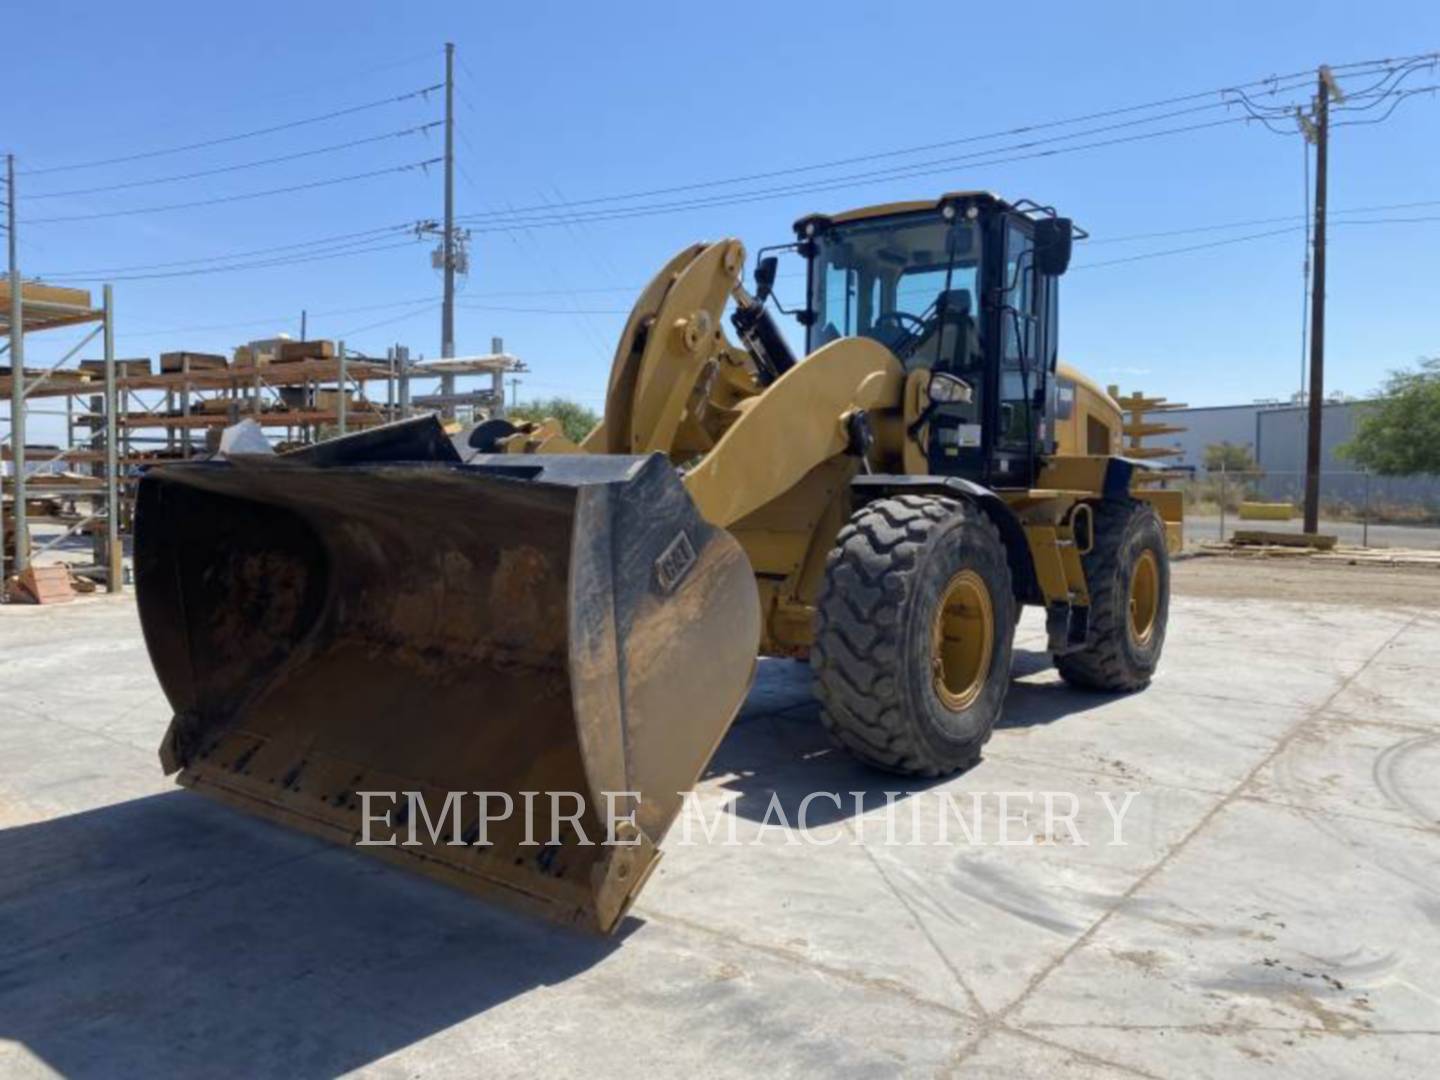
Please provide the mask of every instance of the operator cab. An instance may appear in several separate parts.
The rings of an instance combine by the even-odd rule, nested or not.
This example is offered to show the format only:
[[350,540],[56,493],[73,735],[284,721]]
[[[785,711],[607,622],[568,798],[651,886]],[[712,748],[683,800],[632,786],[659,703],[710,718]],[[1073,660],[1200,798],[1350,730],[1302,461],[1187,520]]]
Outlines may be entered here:
[[1057,279],[1068,263],[1072,223],[1027,200],[1012,205],[987,192],[949,194],[937,201],[891,204],[829,216],[810,216],[797,222],[798,250],[808,263],[807,305],[799,316],[807,331],[807,354],[840,337],[865,335],[889,347],[909,371],[926,369],[960,379],[971,389],[967,399],[937,404],[930,416],[929,467],[933,474],[958,476],[999,488],[1031,487],[1039,467],[1038,456],[1053,452],[1057,349]]

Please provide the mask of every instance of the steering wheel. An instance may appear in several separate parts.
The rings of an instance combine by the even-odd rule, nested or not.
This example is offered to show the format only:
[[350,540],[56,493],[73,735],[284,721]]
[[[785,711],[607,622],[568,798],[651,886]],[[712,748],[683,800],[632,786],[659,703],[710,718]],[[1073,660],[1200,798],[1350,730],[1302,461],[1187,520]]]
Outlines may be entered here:
[[919,337],[924,333],[928,325],[927,321],[910,313],[897,310],[882,313],[876,317],[873,324],[876,329],[880,328],[883,324],[892,323],[900,330],[910,336]]

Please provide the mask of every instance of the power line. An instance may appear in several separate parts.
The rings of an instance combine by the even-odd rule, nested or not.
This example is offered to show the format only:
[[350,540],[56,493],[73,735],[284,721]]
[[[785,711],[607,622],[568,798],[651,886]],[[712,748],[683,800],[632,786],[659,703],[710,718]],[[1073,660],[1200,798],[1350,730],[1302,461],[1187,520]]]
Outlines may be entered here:
[[102,186],[25,195],[25,201],[91,194],[184,181],[312,157],[427,131],[441,125],[441,120],[372,136],[294,153],[188,173]]
[[77,215],[22,219],[28,224],[60,223],[153,213],[243,201],[358,181],[379,176],[421,169],[440,162],[442,158],[432,158],[425,160],[356,174],[255,192],[250,192],[201,200],[155,206]]
[[21,175],[39,175],[125,163],[216,146],[322,122],[402,102],[426,95],[442,88],[442,84],[434,84],[398,95],[338,110],[232,135],[214,138],[184,145],[67,165],[25,170]]
[[[570,214],[569,219],[605,220],[609,217],[631,216],[632,211],[722,205],[754,195],[780,195],[827,189],[833,186],[923,174],[914,170],[932,170],[1012,151],[1029,150],[1055,142],[1152,123],[1160,119],[1226,106],[1223,101],[1145,119],[1126,121],[1118,124],[949,157],[788,185],[760,189],[754,192],[716,195],[681,202],[661,203],[638,207],[622,207]],[[509,213],[520,215],[559,211],[596,203],[626,201],[641,197],[640,192],[621,195],[519,208]],[[674,192],[725,185],[787,173],[795,173],[831,167],[833,162],[738,178],[681,185],[668,189],[655,189],[654,193]],[[1185,132],[1244,120],[1237,116],[1223,120],[1147,133],[1143,138]],[[466,220],[481,224],[511,221],[509,214],[493,213],[466,216]],[[895,151],[859,157],[851,160],[872,160],[911,152]],[[559,222],[561,218],[531,218],[523,222],[527,224]],[[1004,163],[1040,154],[1032,154],[984,164]],[[1062,152],[1087,148],[1078,146],[1067,148]]]
[[[411,247],[415,241],[376,245],[371,242],[379,236],[409,230],[412,226],[404,224],[316,240],[176,262],[36,275],[50,281],[79,280],[109,276],[111,280],[144,280],[283,266],[334,257]],[[1298,214],[1276,217],[1248,219],[1116,237],[1103,237],[1085,241],[1085,246],[1138,241],[1260,225],[1300,221]],[[643,285],[566,289],[513,290],[466,294],[470,300],[557,296],[572,297],[582,294],[637,294]],[[516,307],[461,303],[461,307],[476,310],[517,313],[610,315],[627,313],[618,309],[563,309]],[[293,256],[212,267],[202,267],[171,273],[122,273],[128,270],[149,270],[287,251],[301,249]],[[1423,200],[1401,203],[1367,206],[1334,211],[1334,215],[1384,212],[1440,205],[1440,200]],[[1221,241],[1227,243],[1281,234],[1286,229]],[[1374,223],[1434,220],[1428,217],[1374,219]],[[1211,244],[1175,249],[1173,253],[1201,250]],[[1153,257],[1154,253],[1104,263]],[[1368,224],[1372,222],[1334,222],[1338,224]]]
[[[841,177],[824,178],[805,183],[755,191],[716,195],[699,199],[656,204],[648,206],[615,207],[588,214],[564,213],[565,208],[639,198],[644,195],[666,191],[692,190],[742,181],[746,179],[791,174],[833,167],[838,163],[873,160],[896,155],[915,152],[937,146],[946,146],[998,137],[1012,133],[1029,132],[1079,123],[1089,120],[1132,113],[1178,103],[1193,101],[1211,94],[1233,92],[1238,88],[1221,88],[1216,91],[1208,91],[1095,113],[1084,116],[1009,129],[1003,132],[973,136],[894,151],[888,151],[862,155],[831,162],[754,174],[750,176],[703,182],[623,195],[571,201],[548,202],[542,206],[514,209],[471,216],[472,219],[488,219],[495,223],[492,227],[478,229],[483,232],[503,231],[513,235],[515,231],[533,227],[559,225],[568,227],[578,220],[609,220],[714,206],[731,205],[811,191],[820,191],[946,171],[943,167],[962,161],[987,158],[981,165],[993,165],[1148,139],[1246,121],[1250,117],[1231,117],[1216,121],[1148,132],[1085,144],[1035,150],[1053,143],[1062,142],[1103,132],[1153,124],[1166,118],[1231,105],[1233,101],[1218,101],[1161,115],[1135,118],[1124,122],[1086,131],[1070,132],[1043,139],[932,161],[913,163]],[[397,248],[407,244],[368,246],[368,237],[386,233],[388,228],[349,234],[305,244],[283,245],[276,248],[211,256],[193,260],[179,260],[174,263],[122,268],[126,271],[156,269],[222,261],[226,259],[246,259],[250,256],[295,248],[305,248],[293,257],[270,259],[254,262],[239,262],[228,265],[207,266],[172,274],[132,274],[118,280],[133,280],[149,277],[187,276],[191,274],[236,271],[287,265],[291,263]],[[254,192],[202,201],[70,217],[33,219],[38,222],[77,220],[154,212],[254,198],[362,179],[387,172],[423,167],[437,163],[438,159],[385,170],[305,184],[263,192]],[[440,84],[381,102],[298,121],[285,125],[166,151],[157,151],[144,155],[132,155],[125,160],[224,142],[310,122],[423,94],[439,88]],[[1242,85],[1246,88],[1258,86],[1265,87],[1260,96],[1287,92],[1296,88],[1286,84],[1299,75],[1269,77]],[[1252,222],[1229,225],[1201,226],[1185,230],[1174,230],[1169,235],[1254,224],[1291,219],[1259,219]],[[1396,61],[1366,61],[1354,64],[1337,66],[1335,70],[1373,68],[1378,64],[1392,64]],[[995,158],[997,154],[1020,149],[1033,151],[1006,158]],[[1141,236],[1095,241],[1100,243],[1143,238],[1168,234],[1142,234]],[[536,313],[590,314],[577,306],[576,312],[565,312],[536,309]],[[1392,67],[1376,86],[1392,79],[1397,69]],[[623,291],[616,290],[554,290],[551,295],[583,291]],[[334,244],[329,250],[317,252],[313,246],[318,243]],[[239,165],[210,171],[222,172],[249,166]],[[1403,93],[1427,92],[1433,88],[1421,87]],[[546,215],[526,218],[521,215],[538,211]],[[290,156],[295,157],[324,152],[323,149]],[[473,75],[462,62],[462,71],[473,79]],[[77,271],[64,276],[78,277],[87,272]],[[121,187],[161,181],[143,181],[133,185],[115,185]],[[422,130],[435,125],[431,124],[409,130]],[[467,176],[467,181],[475,188],[474,178]],[[596,310],[593,314],[607,314],[611,312]],[[49,172],[57,169],[35,170],[35,172]],[[1393,83],[1387,92],[1395,91]],[[394,226],[396,231],[407,226]],[[1384,206],[1369,209],[1389,209]]]
[[467,293],[466,296],[471,299],[489,299],[522,297],[619,293],[637,295],[645,286],[640,284],[631,286],[597,287],[570,289],[518,290],[495,291],[480,293]]
[[[901,148],[879,151],[821,162],[706,181],[700,181],[640,191],[520,208],[517,213],[580,207],[745,183],[903,156],[1083,123],[1192,101],[1224,92],[1229,88],[1217,89],[1071,117]],[[1227,106],[1229,102],[1222,100],[1164,115],[1172,116]],[[1164,116],[1129,121],[1115,127],[1130,126],[1154,122]],[[1241,85],[1245,87],[1268,84],[1269,79]],[[1283,82],[1297,78],[1293,75],[1278,77]],[[1287,91],[1296,88],[1287,86],[1273,92]],[[1079,136],[1055,136],[1059,139]]]
[[503,313],[513,313],[559,315],[628,315],[632,309],[581,309],[577,308],[565,309],[501,306],[466,304],[460,304],[459,307],[469,310]]
[[[1369,86],[1347,95],[1347,102],[1385,96],[1392,92],[1407,78],[1416,71],[1428,68],[1434,69],[1440,53],[1424,53],[1381,63],[1378,67],[1385,73]],[[1237,88],[1235,94],[1247,108],[1258,114],[1266,114],[1275,119],[1289,119],[1292,115],[1283,108],[1254,101],[1244,93],[1244,88]],[[1352,109],[1363,110],[1372,106],[1351,106]],[[1344,70],[1342,66],[1329,68],[1333,72]]]
[[[1264,93],[1272,95],[1291,91],[1307,85],[1312,72],[1304,71],[1143,103],[969,136],[780,169],[606,196],[518,208],[515,213],[552,211],[744,183],[929,151],[948,147],[1024,134],[1182,104],[1217,95],[1238,94],[1253,87],[1265,87]],[[1160,116],[1142,118],[1105,128],[1096,129],[1090,133],[1155,122],[1166,117],[1232,105],[1236,102],[1222,100]],[[1339,66],[1335,70],[1407,62],[1414,57],[1401,61],[1365,61]],[[1072,133],[1055,139],[1074,138],[1086,133]],[[502,215],[472,215],[471,220]],[[1035,144],[1023,142],[1021,149]]]
[[[1091,268],[1180,254],[1296,232],[1304,226],[1293,226],[1204,244],[1147,253],[1104,262],[1079,264],[1072,269]],[[341,337],[423,313],[437,304],[430,296],[377,304],[310,312],[312,318],[391,308],[423,306],[395,318],[346,331]],[[292,318],[293,312],[232,323],[174,327],[122,332],[123,337],[148,337],[239,328],[277,323]],[[463,309],[501,313],[560,315],[613,315],[628,314],[630,309],[580,309],[525,307],[461,303]],[[561,295],[575,293],[638,292],[638,286],[601,289],[513,291],[481,294],[488,297]],[[1440,221],[1440,215],[1402,218],[1389,218],[1337,223],[1359,225]],[[1440,205],[1440,200],[1414,203],[1391,204],[1391,208]],[[1350,209],[1344,213],[1372,212],[1386,207]]]
[[1071,267],[1072,271],[1102,267],[1197,251],[1297,232],[1303,229],[1304,225],[1294,225],[1283,228],[1229,238],[1188,246],[1094,262],[1081,263]]
[[[418,64],[422,61],[435,61],[440,55],[437,49],[432,48],[395,60],[387,59],[379,62],[347,61],[343,69],[326,70],[322,87],[327,91],[350,86],[379,74]],[[314,101],[317,84],[312,80],[292,80],[287,87],[277,89],[278,83],[267,85],[256,83],[245,87],[244,101],[247,106],[289,101],[302,97],[307,99],[307,105]]]
[[[1288,227],[1177,248],[1139,254],[1096,262],[1081,263],[1071,267],[1072,271],[1110,266],[1197,251],[1299,232],[1306,228],[1302,223]],[[1358,221],[1332,222],[1337,225],[1369,225],[1440,221],[1440,215],[1407,218],[1387,218]]]
[[[696,209],[734,205],[773,199],[795,194],[814,193],[867,185],[897,179],[907,179],[949,172],[955,163],[1002,151],[996,150],[977,155],[969,155],[807,183],[694,200],[595,212],[583,216],[584,220],[593,221],[617,220]],[[1097,141],[1070,147],[1055,148],[972,162],[980,168],[1141,141],[1172,135],[1181,134],[1248,121],[1249,117],[1229,117],[1224,119]],[[526,228],[564,225],[577,217],[535,218],[476,224],[472,231],[484,233]]]
[[1440,221],[1440,215],[1428,215],[1424,216],[1379,218],[1355,221],[1330,221],[1329,224],[1339,226],[1408,223],[1416,223]]
[[[1389,97],[1405,93],[1399,87],[1410,75],[1422,70],[1435,71],[1436,59],[1432,57],[1427,60],[1418,61],[1395,71],[1370,88],[1347,94],[1344,102],[1336,104],[1335,112],[1363,112],[1374,108]],[[1358,105],[1354,103],[1360,100],[1368,100],[1368,104]],[[1380,89],[1387,81],[1389,85]]]
[[1331,127],[1358,126],[1366,126],[1385,122],[1390,118],[1402,102],[1421,93],[1434,93],[1440,89],[1440,84],[1416,88],[1395,93],[1390,107],[1380,116],[1364,120],[1335,121]]
[[[1093,237],[1084,241],[1085,247],[1183,235],[1196,233],[1287,222],[1303,222],[1309,218],[1308,212],[1303,215],[1286,215],[1274,217],[1251,219],[1189,227],[1185,228],[1112,237]],[[1369,213],[1440,205],[1440,200],[1419,201],[1331,211],[1331,215]]]
[[336,258],[398,250],[402,248],[414,248],[418,239],[410,239],[403,242],[338,248],[331,250],[251,262],[168,272],[111,276],[107,279],[113,282],[163,279],[199,276],[207,274],[282,267]]
[[[1346,124],[1382,123],[1396,108],[1401,100],[1414,94],[1433,91],[1434,86],[1400,90],[1401,84],[1415,72],[1428,69],[1433,71],[1440,60],[1440,53],[1427,53],[1397,61],[1385,70],[1385,74],[1370,86],[1347,95],[1344,104],[1337,104],[1334,111],[1363,112],[1375,108],[1387,100],[1395,102],[1382,118],[1369,121],[1345,121]],[[1299,108],[1268,105],[1255,102],[1240,89],[1236,96],[1250,116],[1260,122],[1273,134],[1289,137],[1304,133],[1304,125]],[[1276,128],[1273,122],[1299,120],[1295,127]]]
[[[1045,149],[998,158],[989,156],[1014,148],[1008,147],[969,155],[806,183],[693,200],[601,210],[583,215],[585,221],[617,220],[760,201],[796,194],[821,192],[899,179],[907,179],[947,172],[953,164],[966,159],[979,168],[1130,143],[1250,121],[1255,118],[1247,115],[1123,136],[1070,146]],[[475,232],[504,232],[519,228],[550,227],[568,224],[582,215],[499,219],[491,214],[492,220],[472,226]]]
[[[1386,74],[1370,86],[1346,95],[1349,100],[1366,97],[1378,93],[1387,94],[1395,89],[1407,78],[1416,71],[1427,67],[1433,70],[1440,54],[1432,53],[1414,57],[1398,63],[1387,70]],[[1342,104],[1337,111],[1357,111],[1374,107],[1372,105],[1357,107]]]
[[[232,323],[145,329],[137,331],[122,331],[119,336],[131,337],[156,336],[184,333],[195,333],[240,328],[259,325],[266,325],[293,319],[295,312],[288,312],[282,315],[266,316]],[[433,302],[433,298],[427,297],[388,302],[309,312],[311,318],[382,310],[390,308],[411,306],[424,302]]]
[[301,248],[312,249],[318,246],[326,246],[341,241],[375,237],[381,235],[413,230],[413,223],[401,223],[392,225],[268,247],[165,262],[101,268],[78,269],[51,273],[36,273],[37,278],[53,280],[60,278],[78,279],[103,277],[109,274],[161,269],[242,258]]
[[422,306],[400,314],[338,332],[332,335],[335,339],[345,339],[357,334],[429,313],[440,306],[439,302],[427,297]]

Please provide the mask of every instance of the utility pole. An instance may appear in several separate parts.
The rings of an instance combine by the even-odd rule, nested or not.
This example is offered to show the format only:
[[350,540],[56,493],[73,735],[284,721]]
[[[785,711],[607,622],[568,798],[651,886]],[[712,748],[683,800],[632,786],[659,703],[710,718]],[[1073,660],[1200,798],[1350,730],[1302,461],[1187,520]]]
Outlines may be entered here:
[[444,192],[443,253],[443,287],[441,352],[442,358],[453,358],[455,354],[454,333],[455,234],[454,215],[454,45],[448,41],[445,46],[445,116],[444,139]]
[[[12,488],[14,532],[14,556],[11,570],[18,575],[28,564],[28,526],[25,503],[25,459],[24,344],[22,284],[18,260],[16,193],[14,155],[7,156],[7,191],[6,196],[10,299],[10,321],[11,415],[10,434],[12,469],[14,477]],[[0,580],[0,593],[5,590]]]
[[521,379],[512,377],[509,381],[511,386],[511,406],[512,408],[518,405],[518,386]]
[[1316,162],[1313,265],[1311,291],[1310,362],[1303,531],[1308,534],[1317,533],[1322,447],[1322,424],[1324,397],[1324,336],[1326,273],[1326,236],[1328,181],[1329,102],[1332,96],[1338,101],[1343,101],[1343,95],[1329,68],[1323,65],[1318,70],[1315,110],[1310,125],[1302,125],[1316,145]]
[[300,340],[304,341],[308,340],[307,335],[307,310],[302,308],[300,323]]

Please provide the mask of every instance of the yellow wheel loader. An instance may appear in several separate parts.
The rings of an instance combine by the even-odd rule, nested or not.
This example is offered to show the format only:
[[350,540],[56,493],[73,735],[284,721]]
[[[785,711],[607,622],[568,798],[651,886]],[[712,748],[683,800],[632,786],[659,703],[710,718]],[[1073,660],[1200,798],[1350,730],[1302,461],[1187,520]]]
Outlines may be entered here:
[[[576,446],[554,424],[488,421],[452,438],[434,417],[417,418],[279,455],[237,439],[215,460],[153,467],[139,482],[135,552],[139,608],[148,648],[175,714],[160,752],[182,783],[269,818],[366,849],[457,884],[602,932],[616,926],[655,863],[658,845],[747,694],[758,654],[809,660],[825,727],[860,760],[905,775],[939,776],[975,763],[1004,705],[1019,607],[1041,607],[1059,673],[1076,686],[1117,692],[1143,688],[1156,668],[1166,635],[1170,553],[1182,540],[1179,494],[1136,484],[1141,464],[1120,457],[1121,411],[1095,384],[1058,363],[1058,286],[1077,230],[1048,207],[970,192],[801,219],[791,251],[807,266],[804,305],[786,313],[774,295],[778,253],[757,261],[753,293],[741,283],[746,254],[736,240],[697,244],[675,255],[639,296],[616,350],[602,423]],[[798,318],[807,350],[797,358],[773,311]]]

